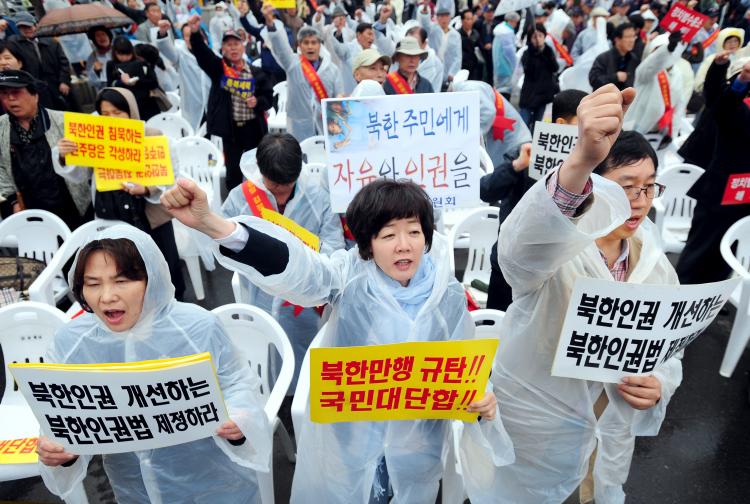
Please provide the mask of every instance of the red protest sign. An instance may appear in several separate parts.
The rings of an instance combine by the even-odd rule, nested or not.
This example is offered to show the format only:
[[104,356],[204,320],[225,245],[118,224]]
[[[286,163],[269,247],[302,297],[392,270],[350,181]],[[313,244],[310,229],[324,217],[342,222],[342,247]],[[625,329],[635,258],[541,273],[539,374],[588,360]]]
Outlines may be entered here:
[[683,35],[681,39],[685,42],[689,42],[701,28],[708,17],[691,9],[690,9],[679,3],[675,3],[660,23],[662,27],[670,32],[681,31]]
[[750,173],[746,173],[742,174],[734,174],[729,177],[722,200],[721,205],[727,205],[750,204]]

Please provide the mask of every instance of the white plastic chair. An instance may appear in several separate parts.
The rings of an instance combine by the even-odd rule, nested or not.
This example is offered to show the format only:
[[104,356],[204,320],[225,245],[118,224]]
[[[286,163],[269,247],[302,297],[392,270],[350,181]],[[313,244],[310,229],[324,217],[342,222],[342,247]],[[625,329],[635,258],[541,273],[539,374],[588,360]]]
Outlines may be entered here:
[[[290,462],[296,462],[294,446],[288,433],[277,416],[280,407],[292,380],[295,366],[293,350],[284,330],[272,317],[259,308],[244,304],[234,303],[216,308],[212,312],[218,316],[232,341],[241,354],[240,358],[247,361],[253,371],[257,372],[261,382],[261,394],[265,402],[264,410],[273,431],[279,430],[283,447]],[[274,504],[273,464],[271,460],[269,473],[257,473],[263,504]],[[282,364],[279,376],[271,389],[267,365],[272,347],[281,357]]]
[[[39,425],[9,371],[8,364],[22,362],[43,362],[43,356],[52,342],[54,333],[69,320],[60,310],[42,303],[32,302],[15,303],[0,309],[0,343],[4,358],[5,388],[0,406],[0,439],[7,440],[39,436]],[[0,482],[33,477],[40,475],[38,462],[26,464],[0,464]],[[83,485],[79,483],[65,502],[83,504],[88,502]]]
[[30,300],[53,306],[57,305],[53,289],[57,279],[62,279],[67,287],[67,279],[63,278],[62,270],[67,261],[76,254],[79,248],[93,239],[100,231],[117,224],[128,225],[122,221],[97,219],[86,223],[79,227],[69,235],[47,266],[32,284],[29,289],[29,296]]
[[176,113],[180,110],[181,102],[181,97],[177,91],[169,91],[165,93],[172,105],[168,112],[172,113]]
[[326,164],[327,160],[325,149],[324,137],[319,135],[317,136],[310,137],[299,143],[303,154],[303,161],[306,163],[321,163]]
[[323,184],[323,177],[327,177],[327,173],[326,171],[327,167],[325,163],[317,163],[313,162],[303,164],[302,170],[304,174],[308,181],[317,183],[318,184]]
[[164,112],[151,117],[146,123],[146,127],[155,128],[171,139],[177,140],[194,135],[194,130],[190,123],[177,113]]
[[471,283],[475,278],[489,285],[491,270],[490,260],[492,248],[498,238],[498,230],[499,208],[487,206],[482,208],[474,209],[451,229],[449,237],[452,249],[450,256],[451,264],[451,270],[455,272],[455,259],[453,251],[457,242],[462,235],[468,235],[468,259],[466,268],[461,282],[469,291],[480,306],[486,306],[487,294],[472,287]]
[[[720,250],[723,258],[732,269],[735,275],[742,279],[741,283],[731,296],[730,301],[737,309],[732,329],[721,365],[720,374],[727,378],[731,376],[750,339],[750,215],[734,223],[724,235],[720,244]],[[736,242],[736,252],[732,252],[731,248]]]
[[288,86],[286,81],[283,81],[276,84],[273,89],[273,96],[277,98],[277,105],[276,109],[270,109],[267,120],[269,132],[285,132],[287,129],[287,116]]
[[653,200],[653,205],[655,212],[655,224],[661,235],[665,252],[679,253],[683,250],[691,224],[696,201],[688,196],[687,192],[704,172],[703,168],[688,164],[679,164],[668,167],[657,176],[657,182],[664,184],[666,188],[665,193],[659,198]]
[[492,173],[494,170],[494,165],[491,158],[484,147],[480,146],[479,148],[480,162],[480,169],[486,174]]
[[310,387],[310,349],[315,348],[320,348],[325,334],[327,324],[324,324],[320,329],[308,348],[303,359],[292,403],[291,410],[292,419],[295,432],[298,440],[303,430],[304,422],[309,421]]
[[0,222],[0,241],[5,246],[17,246],[19,256],[35,259],[48,263],[64,241],[71,235],[71,231],[62,219],[47,211],[34,209],[19,212],[12,215]]

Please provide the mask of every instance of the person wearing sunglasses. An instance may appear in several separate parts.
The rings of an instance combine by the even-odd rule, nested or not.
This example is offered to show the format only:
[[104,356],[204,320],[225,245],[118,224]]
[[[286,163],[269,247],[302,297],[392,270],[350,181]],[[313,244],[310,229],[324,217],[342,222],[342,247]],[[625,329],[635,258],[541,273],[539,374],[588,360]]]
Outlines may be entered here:
[[[678,284],[677,275],[660,246],[657,230],[647,217],[654,199],[665,189],[655,181],[658,161],[652,146],[640,133],[622,130],[623,115],[635,96],[633,88],[621,90],[609,83],[583,98],[577,110],[579,136],[576,147],[560,168],[530,188],[501,226],[498,244],[498,263],[514,294],[500,330],[502,346],[495,359],[491,379],[504,426],[514,446],[516,463],[496,468],[483,496],[469,495],[472,502],[491,502],[495,504],[534,504],[542,502],[564,502],[578,487],[580,502],[621,503],[625,498],[622,486],[627,479],[636,436],[658,434],[669,401],[682,379],[681,360],[674,356],[649,375],[628,376],[620,383],[608,383],[551,376],[550,372],[575,281],[579,278],[594,278],[636,284]],[[482,461],[470,459],[463,474],[476,474]]]

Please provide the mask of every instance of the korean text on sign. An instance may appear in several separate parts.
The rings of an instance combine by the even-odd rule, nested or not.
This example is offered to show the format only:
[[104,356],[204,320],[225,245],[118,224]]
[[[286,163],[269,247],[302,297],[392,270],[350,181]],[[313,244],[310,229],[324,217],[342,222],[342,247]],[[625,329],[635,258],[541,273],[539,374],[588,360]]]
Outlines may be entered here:
[[660,23],[663,28],[670,32],[674,32],[678,30],[682,32],[682,41],[689,42],[700,29],[708,18],[704,15],[691,9],[680,3],[674,3],[672,7]]
[[707,284],[678,286],[634,284],[579,277],[576,282],[570,300],[554,361],[551,375],[614,383],[629,375],[648,375],[695,340],[711,323],[738,284],[739,279]]
[[38,459],[36,450],[38,439],[37,437],[24,438],[8,440],[0,440],[0,465],[5,464],[13,464],[36,463]]
[[535,125],[528,173],[530,177],[537,180],[542,178],[559,167],[572,151],[577,141],[578,135],[578,126],[542,122],[538,121]]
[[174,171],[171,158],[168,138],[164,136],[146,136],[143,142],[143,167],[135,170],[130,170],[118,167],[99,167],[94,169],[95,173],[96,187],[97,191],[109,191],[122,189],[122,183],[133,182],[145,186],[173,185],[174,181]]
[[311,349],[310,356],[311,390],[310,404],[311,418],[314,422],[326,423],[339,422],[422,419],[455,419],[467,421],[476,421],[476,414],[465,411],[470,403],[480,400],[483,396],[498,343],[496,339],[424,342],[357,347],[327,348]]
[[128,170],[142,169],[144,165],[143,153],[144,137],[144,122],[136,120],[97,116],[76,113],[66,112],[64,116],[64,131],[65,137],[77,143],[77,150],[73,153],[65,156],[66,164],[82,166],[117,168]]
[[354,196],[363,186],[377,179],[409,179],[421,186],[430,196],[435,207],[465,207],[479,204],[479,180],[481,175],[479,165],[479,101],[478,92],[441,94],[438,100],[434,94],[419,94],[350,99],[329,99],[323,101],[323,108],[328,176],[333,212],[344,212]]
[[722,198],[721,205],[727,205],[750,204],[750,173],[745,173],[741,174],[734,174],[730,175]]
[[10,364],[10,368],[25,398],[39,422],[43,433],[75,454],[106,454],[158,448],[184,443],[211,436],[228,417],[209,353],[182,358],[124,364],[107,369],[106,365]]

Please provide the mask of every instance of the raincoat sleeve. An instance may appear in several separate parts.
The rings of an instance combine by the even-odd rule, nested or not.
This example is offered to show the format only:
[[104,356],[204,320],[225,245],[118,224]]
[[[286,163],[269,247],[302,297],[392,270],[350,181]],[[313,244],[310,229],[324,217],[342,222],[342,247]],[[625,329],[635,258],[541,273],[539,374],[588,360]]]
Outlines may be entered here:
[[92,168],[72,165],[64,165],[60,163],[59,154],[59,150],[56,146],[51,148],[51,154],[54,172],[58,175],[73,183],[79,184],[90,180],[92,176]]
[[288,39],[287,33],[281,21],[275,19],[274,23],[275,31],[268,30],[267,26],[262,29],[261,36],[266,42],[276,62],[288,73],[294,66],[296,60]]
[[220,79],[223,74],[223,68],[221,59],[213,53],[206,44],[200,32],[194,32],[190,37],[191,51],[194,55],[199,66],[203,71],[212,81]]
[[156,39],[155,44],[162,56],[173,65],[179,65],[179,56],[175,47],[173,40],[168,36]]
[[228,440],[216,436],[212,437],[220,449],[234,462],[244,467],[264,472],[269,472],[272,453],[272,434],[270,424],[263,408],[264,402],[260,393],[260,379],[249,366],[238,358],[239,354],[234,347],[219,320],[214,317],[210,347],[219,382],[230,419],[235,422],[246,437],[245,442],[236,446],[231,444]]
[[283,271],[265,274],[250,265],[252,261],[250,254],[260,253],[252,248],[251,237],[243,250],[234,253],[222,246],[215,254],[220,264],[229,269],[242,273],[254,284],[269,294],[289,301],[294,304],[305,307],[318,306],[329,302],[342,290],[351,271],[355,260],[353,255],[341,249],[330,256],[315,252],[286,230],[271,223],[255,217],[239,216],[233,220],[255,231],[266,235],[282,243],[289,253]]
[[454,76],[461,70],[462,62],[462,57],[461,38],[458,32],[452,29],[447,39],[447,43],[448,45],[445,50],[444,62],[445,68],[445,74],[449,76]]
[[[596,239],[606,235],[627,220],[631,214],[630,205],[621,187],[617,184],[592,173],[593,189],[593,200],[580,216],[570,219],[562,213],[546,188],[546,179],[542,179],[532,186],[501,226],[498,244],[498,263],[516,298],[537,290],[563,265],[591,246]],[[592,215],[593,231],[585,232],[578,229],[577,223],[581,216],[590,212],[596,212]]]
[[385,34],[378,30],[374,30],[375,34],[375,45],[379,52],[384,55],[391,57],[395,51],[395,44],[391,38],[391,37]]
[[335,251],[340,249],[344,249],[346,245],[344,238],[342,221],[339,215],[331,211],[329,194],[327,188],[327,177],[324,177],[324,183],[326,190],[322,205],[322,220],[319,235],[321,242],[321,252],[330,255]]
[[675,58],[682,54],[685,48],[685,44],[679,43],[673,52],[668,52],[668,48],[665,44],[655,50],[638,65],[635,74],[634,84],[637,88],[646,85],[654,79],[657,73],[668,68],[674,64]]

